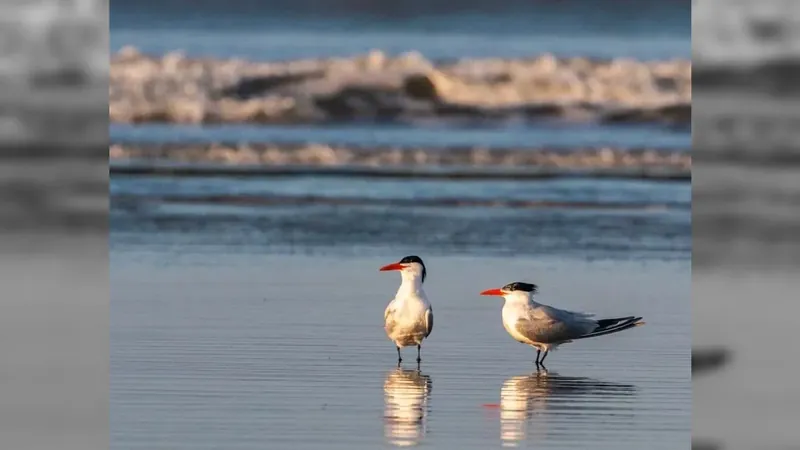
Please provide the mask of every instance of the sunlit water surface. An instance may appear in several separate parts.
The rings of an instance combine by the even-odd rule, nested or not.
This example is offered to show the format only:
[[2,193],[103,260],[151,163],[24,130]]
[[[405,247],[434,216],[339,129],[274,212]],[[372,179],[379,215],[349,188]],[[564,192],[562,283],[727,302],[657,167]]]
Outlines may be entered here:
[[[240,251],[234,246],[207,249],[165,244],[142,247],[128,244],[129,235],[112,236],[111,393],[112,449],[257,449],[272,448],[367,449],[417,445],[440,449],[519,447],[586,449],[687,449],[691,427],[690,342],[690,269],[688,261],[584,261],[560,258],[497,258],[434,256],[425,258],[430,274],[425,286],[436,314],[435,329],[423,348],[423,361],[418,372],[413,349],[407,349],[402,369],[397,369],[395,350],[382,331],[382,313],[400,281],[396,274],[378,273],[378,267],[403,255],[379,257],[346,257],[333,255],[262,255]],[[533,350],[510,339],[500,323],[500,300],[476,295],[479,291],[519,279],[540,284],[541,301],[606,316],[641,314],[648,325],[615,335],[569,344],[548,356],[547,371],[535,372]]]

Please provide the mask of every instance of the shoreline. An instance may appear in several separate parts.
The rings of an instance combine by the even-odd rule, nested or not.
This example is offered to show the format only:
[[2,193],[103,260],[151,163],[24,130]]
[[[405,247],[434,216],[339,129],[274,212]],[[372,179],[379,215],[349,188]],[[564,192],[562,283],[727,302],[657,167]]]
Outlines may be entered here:
[[587,58],[558,58],[548,54],[522,59],[468,59],[444,62],[431,61],[415,51],[392,57],[379,50],[346,58],[323,58],[285,61],[248,61],[237,59],[190,58],[177,51],[160,56],[144,55],[131,46],[111,55],[109,95],[109,118],[112,123],[172,123],[195,124],[228,123],[295,124],[353,120],[405,121],[422,119],[469,118],[491,121],[556,119],[575,122],[596,121],[602,123],[653,123],[671,127],[688,127],[691,122],[692,61],[670,60],[646,62],[622,59],[604,61]]

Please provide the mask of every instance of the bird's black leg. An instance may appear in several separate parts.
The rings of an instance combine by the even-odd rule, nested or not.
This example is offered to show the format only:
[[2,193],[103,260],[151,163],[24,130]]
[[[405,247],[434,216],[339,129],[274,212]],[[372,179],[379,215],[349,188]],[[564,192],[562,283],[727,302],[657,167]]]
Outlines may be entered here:
[[540,349],[537,349],[537,353],[535,363],[538,367],[539,363],[539,358],[541,351]]
[[402,362],[401,352],[400,351],[400,347],[398,346],[396,346],[398,357],[398,364]]
[[418,347],[418,353],[417,362],[420,363],[421,361],[421,345],[418,344],[417,349]]
[[539,364],[541,364],[543,365],[544,360],[548,354],[549,352],[550,351],[545,351],[544,354],[539,362]]

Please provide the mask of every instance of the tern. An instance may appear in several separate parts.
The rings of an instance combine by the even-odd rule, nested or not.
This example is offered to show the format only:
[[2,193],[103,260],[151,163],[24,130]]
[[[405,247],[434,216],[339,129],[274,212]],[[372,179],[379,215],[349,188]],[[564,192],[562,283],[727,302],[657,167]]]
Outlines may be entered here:
[[[505,301],[502,311],[502,321],[505,329],[514,339],[537,349],[536,366],[541,365],[549,352],[561,345],[576,340],[605,335],[644,325],[640,317],[631,316],[619,318],[595,320],[591,314],[569,311],[538,303],[532,298],[538,289],[536,285],[523,282],[512,282],[498,289],[488,289],[479,294],[487,296],[502,296]],[[539,359],[541,352],[544,356]]]
[[398,365],[402,360],[400,349],[407,346],[417,345],[417,362],[421,363],[421,342],[431,334],[433,326],[433,314],[432,307],[422,287],[426,277],[426,269],[422,259],[417,256],[412,255],[405,257],[398,262],[381,267],[379,271],[400,271],[402,279],[401,284],[394,298],[385,309],[384,320],[384,327],[387,335],[396,346],[398,357]]

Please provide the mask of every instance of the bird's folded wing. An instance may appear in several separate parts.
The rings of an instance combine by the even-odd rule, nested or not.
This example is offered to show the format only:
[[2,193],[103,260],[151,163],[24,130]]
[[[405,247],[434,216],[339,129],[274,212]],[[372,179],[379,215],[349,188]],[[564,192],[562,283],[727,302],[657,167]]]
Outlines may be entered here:
[[433,316],[432,307],[429,307],[425,315],[425,319],[426,332],[425,337],[429,336],[432,330],[433,326]]
[[518,319],[516,327],[519,332],[533,341],[543,343],[564,341],[576,338],[593,330],[596,326],[596,322],[589,318],[592,316],[579,313],[575,313],[543,305],[530,310],[527,318]]
[[575,337],[575,332],[564,322],[536,320],[521,318],[515,324],[516,331],[531,342],[544,343],[552,343],[565,341]]

